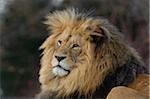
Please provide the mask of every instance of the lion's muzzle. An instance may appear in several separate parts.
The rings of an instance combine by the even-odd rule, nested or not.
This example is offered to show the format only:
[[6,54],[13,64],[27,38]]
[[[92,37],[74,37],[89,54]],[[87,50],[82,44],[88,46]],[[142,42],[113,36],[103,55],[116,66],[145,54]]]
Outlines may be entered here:
[[70,68],[68,67],[67,60],[67,56],[63,55],[56,55],[56,53],[53,57],[52,62],[52,68],[53,66],[52,71],[55,76],[64,77],[62,76],[67,76],[70,72]]

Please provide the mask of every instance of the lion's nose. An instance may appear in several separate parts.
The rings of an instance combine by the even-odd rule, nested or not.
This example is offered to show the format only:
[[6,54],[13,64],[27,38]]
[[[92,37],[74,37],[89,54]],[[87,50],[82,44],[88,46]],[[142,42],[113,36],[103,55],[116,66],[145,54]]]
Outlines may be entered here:
[[65,56],[56,56],[55,54],[55,57],[59,62],[65,59],[67,57]]

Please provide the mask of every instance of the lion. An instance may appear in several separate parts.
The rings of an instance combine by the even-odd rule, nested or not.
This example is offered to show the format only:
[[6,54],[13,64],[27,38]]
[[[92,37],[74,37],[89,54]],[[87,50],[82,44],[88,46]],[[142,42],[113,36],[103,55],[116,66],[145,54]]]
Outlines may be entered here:
[[82,98],[106,98],[108,94],[113,87],[120,86],[126,86],[135,80],[138,74],[143,74],[147,72],[143,62],[141,58],[137,52],[128,44],[120,32],[104,18],[91,16],[88,14],[79,12],[77,9],[72,8],[58,11],[48,14],[47,19],[44,23],[48,25],[48,29],[51,34],[44,42],[40,47],[43,51],[41,61],[41,68],[39,72],[40,78],[39,76],[39,81],[41,84],[41,91],[39,95],[38,94],[38,99],[45,99],[66,98],[75,98],[73,99]]

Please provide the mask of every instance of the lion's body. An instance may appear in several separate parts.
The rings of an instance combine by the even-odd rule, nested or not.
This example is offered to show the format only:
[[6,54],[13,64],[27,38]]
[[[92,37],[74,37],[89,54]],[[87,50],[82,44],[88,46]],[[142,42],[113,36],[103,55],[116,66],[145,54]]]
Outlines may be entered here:
[[138,75],[136,79],[131,83],[127,86],[129,87],[119,86],[112,88],[107,97],[107,99],[149,99],[149,88],[150,90],[149,79],[150,79],[149,75],[142,74]]
[[[117,29],[110,24],[106,20],[99,18],[95,18],[87,16],[81,13],[77,12],[73,9],[62,11],[57,11],[51,15],[49,15],[46,24],[48,24],[52,34],[43,44],[40,49],[44,49],[43,56],[41,60],[40,78],[39,79],[41,84],[42,93],[41,91],[40,97],[70,97],[74,98],[74,97],[78,98],[83,97],[93,97],[102,98],[106,97],[108,93],[113,87],[121,85],[126,86],[130,83],[135,79],[137,74],[145,73],[145,69],[141,60],[137,52],[126,43],[124,41],[122,37],[121,33],[119,33]],[[58,62],[60,56],[65,60]]]

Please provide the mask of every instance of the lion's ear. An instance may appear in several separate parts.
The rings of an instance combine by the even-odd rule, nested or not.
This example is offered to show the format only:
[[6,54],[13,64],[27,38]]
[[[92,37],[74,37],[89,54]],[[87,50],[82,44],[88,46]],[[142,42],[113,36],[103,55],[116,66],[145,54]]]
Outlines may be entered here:
[[109,32],[106,28],[101,26],[97,26],[92,32],[90,35],[92,39],[91,38],[92,43],[95,43],[96,45],[96,47],[100,47],[103,43],[109,41]]

